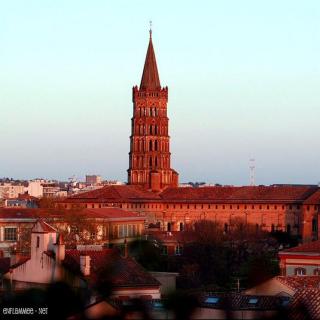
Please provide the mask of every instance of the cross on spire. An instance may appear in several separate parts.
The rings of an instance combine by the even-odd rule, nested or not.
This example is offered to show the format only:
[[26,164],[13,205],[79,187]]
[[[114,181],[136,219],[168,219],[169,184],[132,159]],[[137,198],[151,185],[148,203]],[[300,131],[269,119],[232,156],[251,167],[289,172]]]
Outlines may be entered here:
[[152,37],[152,20],[150,20],[149,23],[150,28],[149,30],[150,36],[150,40]]

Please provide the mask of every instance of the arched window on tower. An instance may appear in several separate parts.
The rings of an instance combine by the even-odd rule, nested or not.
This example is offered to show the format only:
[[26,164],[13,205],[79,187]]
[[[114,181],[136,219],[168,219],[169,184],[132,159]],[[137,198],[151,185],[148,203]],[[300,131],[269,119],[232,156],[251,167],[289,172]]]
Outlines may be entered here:
[[314,217],[312,220],[312,232],[316,233],[318,228],[317,225],[317,221]]
[[152,157],[150,157],[149,160],[149,166],[152,167]]
[[159,158],[155,157],[155,167],[159,166],[158,165],[158,159]]
[[155,128],[154,133],[156,135],[157,135],[158,127],[156,124],[154,130]]
[[171,232],[172,226],[170,222],[168,222],[167,225],[167,231],[170,232]]
[[149,143],[149,151],[152,151],[152,140],[150,140]]
[[155,152],[156,151],[158,151],[158,144],[157,140],[155,140],[154,145]]

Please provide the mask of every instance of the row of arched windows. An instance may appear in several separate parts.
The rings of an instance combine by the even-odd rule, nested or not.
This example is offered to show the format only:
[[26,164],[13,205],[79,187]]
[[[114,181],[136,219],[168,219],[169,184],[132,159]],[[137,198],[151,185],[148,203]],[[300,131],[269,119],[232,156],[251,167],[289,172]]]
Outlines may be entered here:
[[136,111],[136,115],[140,116],[141,117],[146,116],[155,117],[159,115],[159,109],[155,107],[151,108],[137,108]]
[[140,124],[142,125],[136,125],[135,130],[135,134],[138,135],[168,135],[168,127],[166,126],[150,125],[148,126],[144,125]]
[[144,163],[144,156],[134,156],[133,159],[133,167],[142,169],[147,167],[152,168],[168,168],[170,164],[169,159],[167,156],[151,156],[145,159],[149,161],[146,163]]
[[148,143],[147,144],[147,149],[144,143],[144,139],[135,139],[134,145],[134,149],[133,151],[141,152],[148,151],[160,151],[169,152],[169,142],[167,141],[159,141],[155,139],[150,139]]

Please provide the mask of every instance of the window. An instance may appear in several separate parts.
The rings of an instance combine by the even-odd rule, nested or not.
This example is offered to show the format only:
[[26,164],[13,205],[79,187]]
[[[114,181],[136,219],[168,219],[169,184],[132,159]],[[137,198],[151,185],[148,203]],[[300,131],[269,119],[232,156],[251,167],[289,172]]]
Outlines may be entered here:
[[258,298],[249,298],[248,304],[249,303],[251,305],[256,305],[258,302]]
[[126,237],[127,235],[127,225],[120,225],[119,228],[119,237],[122,238]]
[[183,222],[180,222],[179,226],[179,230],[182,231],[184,230],[184,226]]
[[168,250],[167,246],[162,246],[162,253],[163,255],[167,255],[168,254]]
[[167,231],[170,232],[171,230],[171,224],[169,221],[167,224]]
[[37,236],[36,248],[39,248],[40,244],[40,238],[41,237]]
[[317,232],[317,228],[318,230],[317,225],[317,221],[314,217],[312,220],[312,232]]
[[224,225],[224,232],[227,233],[228,231],[228,225],[226,222]]
[[13,227],[11,228],[5,228],[4,231],[4,240],[7,241],[17,241],[17,228]]
[[320,269],[318,268],[317,268],[313,270],[313,274],[319,276],[320,274]]
[[181,255],[182,253],[182,246],[178,245],[175,247],[175,255]]
[[219,297],[216,297],[210,296],[206,298],[204,302],[208,304],[217,304],[219,301]]
[[306,269],[304,268],[298,267],[300,268],[295,268],[294,273],[296,275],[303,276],[301,275],[306,275]]

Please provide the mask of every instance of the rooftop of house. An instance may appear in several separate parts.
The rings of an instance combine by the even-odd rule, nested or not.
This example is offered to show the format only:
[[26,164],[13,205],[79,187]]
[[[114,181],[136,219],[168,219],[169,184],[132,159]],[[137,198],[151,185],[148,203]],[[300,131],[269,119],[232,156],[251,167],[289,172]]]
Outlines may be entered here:
[[93,250],[86,251],[72,250],[66,250],[66,254],[63,265],[77,275],[81,275],[80,266],[80,256],[89,256],[91,269],[90,273],[89,282],[94,283],[109,280],[113,286],[120,287],[156,287],[160,286],[160,283],[146,271],[133,258],[121,256],[116,250],[108,249],[104,249],[99,251]]
[[293,297],[293,299],[290,305],[289,314],[289,319],[292,320],[320,319],[320,288],[303,288],[305,289],[298,290]]
[[320,253],[320,240],[317,240],[315,241],[299,245],[298,246],[283,250],[280,253],[279,251],[279,255],[280,255],[288,253]]
[[320,286],[320,276],[276,276],[275,279],[295,291],[299,289],[306,288],[319,288]]
[[112,201],[116,202],[143,201],[168,202],[193,202],[202,201],[222,203],[223,202],[233,203],[242,202],[254,203],[265,202],[274,202],[279,203],[284,202],[289,203],[302,202],[306,200],[319,190],[319,187],[309,186],[244,186],[240,187],[228,186],[214,186],[198,188],[188,187],[170,187],[159,193],[148,191],[139,186],[129,185],[122,185],[120,186],[106,186],[97,190],[94,190],[69,197],[60,201],[64,203],[99,202],[108,202]]
[[75,213],[79,216],[108,219],[108,220],[119,219],[129,219],[144,220],[144,217],[140,214],[136,212],[125,210],[119,208],[113,207],[106,208],[92,209],[78,209],[74,210],[60,209],[55,209],[21,208],[0,208],[0,219],[8,220],[25,219],[31,219],[35,221],[39,218],[62,218],[70,215],[74,215]]

